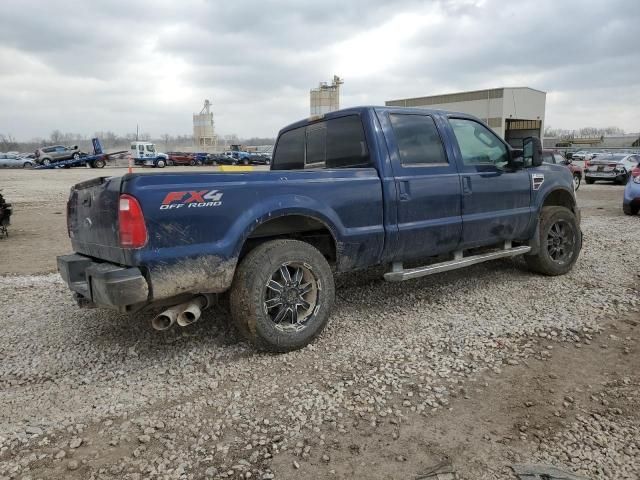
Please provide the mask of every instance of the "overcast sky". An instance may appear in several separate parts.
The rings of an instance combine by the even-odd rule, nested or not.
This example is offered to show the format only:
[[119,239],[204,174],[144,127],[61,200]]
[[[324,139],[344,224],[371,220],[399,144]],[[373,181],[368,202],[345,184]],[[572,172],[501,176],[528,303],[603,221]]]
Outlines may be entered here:
[[0,9],[0,133],[9,133],[21,140],[48,136],[53,129],[86,134],[109,129],[120,134],[135,131],[136,123],[151,135],[192,133],[192,113],[200,110],[204,98],[212,99],[217,133],[274,137],[280,127],[309,115],[309,89],[337,74],[344,78],[341,105],[384,104],[384,100],[502,86],[528,86],[548,92],[546,125],[567,128],[616,126],[635,132],[640,130],[640,0],[538,0],[500,1],[496,0],[426,1],[396,0],[293,2],[261,0],[147,0],[1,0]]

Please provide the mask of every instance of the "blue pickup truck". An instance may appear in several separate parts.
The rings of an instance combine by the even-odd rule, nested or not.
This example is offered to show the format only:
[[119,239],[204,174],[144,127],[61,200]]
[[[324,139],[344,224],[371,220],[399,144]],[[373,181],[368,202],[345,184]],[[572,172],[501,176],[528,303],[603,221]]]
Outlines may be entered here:
[[322,331],[328,320],[334,300],[334,274],[386,264],[385,281],[402,281],[499,258],[523,255],[530,270],[547,275],[562,275],[572,269],[582,247],[580,216],[569,170],[562,166],[543,164],[540,140],[534,137],[525,139],[521,150],[512,149],[485,124],[472,116],[444,111],[360,106],[293,123],[280,131],[269,171],[226,173],[140,173],[98,178],[72,186],[68,203],[68,230],[74,253],[57,258],[59,271],[81,306],[110,308],[131,314],[150,309],[162,311],[151,322],[158,330],[191,323],[222,294],[228,295],[232,318],[239,332],[259,348],[274,351],[288,351],[306,346]]

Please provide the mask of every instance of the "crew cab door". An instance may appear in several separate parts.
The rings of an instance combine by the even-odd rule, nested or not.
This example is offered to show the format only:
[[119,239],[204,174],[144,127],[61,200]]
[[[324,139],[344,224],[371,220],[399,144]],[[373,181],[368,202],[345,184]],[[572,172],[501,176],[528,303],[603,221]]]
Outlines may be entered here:
[[398,235],[398,248],[393,260],[400,261],[414,259],[448,252],[456,249],[461,239],[462,229],[460,180],[452,150],[447,148],[443,141],[439,118],[421,112],[411,113],[393,110],[381,116],[395,181],[397,196],[396,200]]
[[457,157],[462,187],[462,240],[461,247],[464,249],[497,243],[507,240],[524,239],[532,213],[531,204],[531,178],[526,168],[515,169],[510,166],[510,152],[507,144],[488,128],[473,119],[450,117],[449,123],[457,148]]

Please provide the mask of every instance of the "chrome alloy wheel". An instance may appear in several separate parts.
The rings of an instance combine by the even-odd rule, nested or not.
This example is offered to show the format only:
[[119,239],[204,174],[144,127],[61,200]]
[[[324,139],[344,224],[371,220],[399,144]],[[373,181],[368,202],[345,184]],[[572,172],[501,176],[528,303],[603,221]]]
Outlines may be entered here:
[[574,231],[566,221],[562,220],[559,220],[552,225],[547,235],[547,250],[550,257],[555,263],[563,264],[570,260],[573,254],[574,244],[576,240]]
[[319,307],[319,293],[321,289],[321,283],[313,271],[311,266],[305,263],[288,262],[280,266],[271,276],[265,286],[263,308],[265,313],[275,325],[277,329],[286,332],[300,331],[306,328],[308,320],[315,314]]

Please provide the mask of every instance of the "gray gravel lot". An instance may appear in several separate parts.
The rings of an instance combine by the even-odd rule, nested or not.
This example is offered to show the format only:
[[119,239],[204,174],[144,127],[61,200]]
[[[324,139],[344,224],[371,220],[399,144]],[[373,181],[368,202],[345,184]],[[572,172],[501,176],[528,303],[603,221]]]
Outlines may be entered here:
[[[0,277],[0,393],[0,478],[294,478],[308,464],[316,465],[326,478],[353,478],[345,465],[359,443],[379,429],[435,418],[487,374],[495,375],[552,356],[552,344],[559,347],[596,339],[606,322],[621,316],[636,316],[640,308],[637,243],[640,233],[640,220],[619,215],[621,188],[599,185],[581,187],[580,198],[588,196],[583,222],[586,243],[574,271],[563,277],[549,278],[529,274],[521,260],[504,260],[399,284],[386,283],[366,273],[339,278],[337,304],[326,331],[312,346],[284,355],[265,355],[238,341],[223,311],[210,311],[195,325],[161,334],[150,329],[148,317],[132,318],[99,310],[78,310],[57,274]],[[597,419],[585,413],[575,424],[568,423],[529,458],[560,464],[593,478],[637,478],[640,473],[640,444],[637,420],[618,415]],[[459,478],[512,478],[494,465],[491,456],[478,452],[478,465],[460,465]],[[618,459],[611,448],[602,448],[589,459],[584,446],[611,442],[628,453]],[[614,388],[623,389],[622,397],[639,399],[637,377]],[[409,478],[398,473],[387,475],[370,469],[366,478]],[[281,461],[291,455],[296,463]],[[631,351],[637,365],[638,351]],[[567,445],[575,444],[567,457]],[[395,456],[389,462],[407,460]]]

